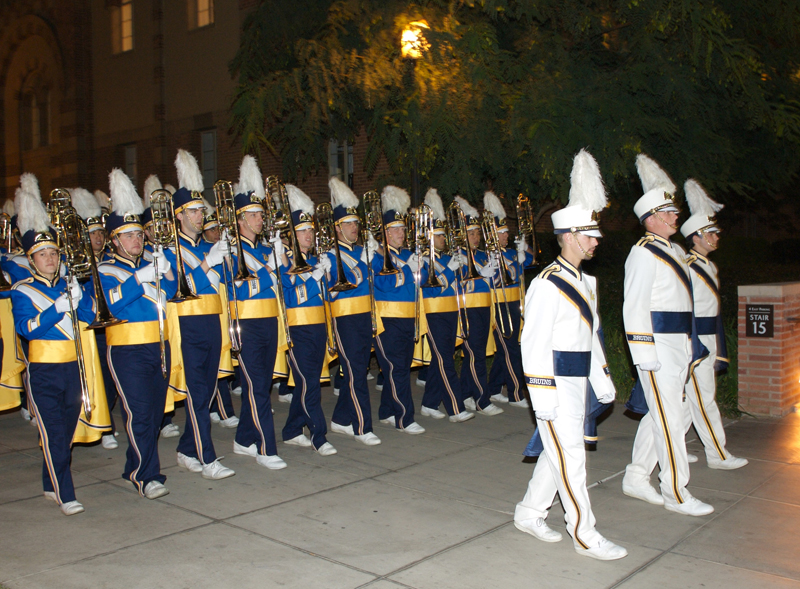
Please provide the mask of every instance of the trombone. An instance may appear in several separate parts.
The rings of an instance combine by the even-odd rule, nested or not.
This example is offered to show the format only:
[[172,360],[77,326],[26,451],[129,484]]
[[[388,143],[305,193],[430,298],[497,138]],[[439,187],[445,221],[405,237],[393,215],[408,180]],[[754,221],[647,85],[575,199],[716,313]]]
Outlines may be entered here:
[[[182,250],[178,236],[178,227],[172,204],[172,195],[167,189],[157,189],[152,192],[150,204],[152,213],[151,240],[154,246],[165,248],[175,243],[177,288],[175,296],[169,301],[176,303],[200,298],[192,292],[188,283],[183,265]],[[154,259],[155,279],[156,283],[157,307],[162,377],[166,378],[167,374],[165,342],[165,311],[162,296],[160,278],[157,259]]]
[[[11,252],[12,229],[10,216],[6,213],[0,213],[0,242],[7,245],[7,251],[9,255]],[[4,274],[0,269],[0,293],[11,289],[13,285],[6,279]]]
[[[414,338],[415,344],[420,340],[420,334],[422,296],[421,288],[440,288],[444,286],[435,274],[435,249],[433,241],[434,219],[432,210],[428,205],[422,204],[408,214],[406,221],[406,235],[409,247],[413,244],[418,262],[418,266],[415,276],[415,325]],[[422,258],[426,247],[429,248],[429,269],[427,281],[423,284],[421,279]]]
[[446,221],[448,230],[447,235],[448,249],[451,256],[459,254],[461,249],[465,249],[467,260],[467,274],[460,264],[456,277],[455,291],[459,316],[462,320],[461,324],[462,338],[466,340],[469,336],[469,322],[467,310],[467,286],[465,282],[482,278],[475,265],[474,255],[467,234],[466,215],[455,200],[448,208]]
[[499,268],[498,272],[502,290],[505,313],[505,318],[501,308],[494,277],[490,280],[490,284],[493,297],[493,302],[498,310],[500,319],[498,323],[502,337],[509,339],[513,334],[513,324],[506,293],[506,285],[510,283],[511,279],[508,273],[499,243],[496,225],[493,214],[488,211],[484,211],[481,226],[487,255],[494,260]]
[[[337,268],[337,284],[346,284],[351,286],[339,290],[349,290],[356,287],[344,278],[341,260],[338,254],[338,245],[334,227],[332,207],[329,203],[320,203],[316,208],[314,221],[316,254],[318,258],[328,253],[332,248],[336,248]],[[328,297],[329,290],[327,276],[323,273],[322,279],[323,287],[322,300],[326,326],[326,340],[328,352],[332,357],[336,352],[336,347],[327,326],[332,325],[332,314]],[[338,292],[331,287],[331,291]]]
[[229,296],[234,304],[233,318],[228,308],[228,320],[229,336],[231,343],[231,352],[234,357],[238,357],[242,347],[241,329],[235,281],[249,281],[256,277],[250,271],[247,265],[238,228],[232,183],[224,180],[219,180],[214,184],[213,189],[219,222],[226,239],[232,239],[236,242],[238,261],[238,268],[234,277],[232,261],[227,255],[222,263],[223,279],[227,288],[229,287]]
[[388,246],[388,240],[384,223],[381,199],[380,195],[375,191],[369,191],[363,195],[364,214],[362,238],[363,246],[368,254],[366,262],[368,269],[369,292],[371,305],[371,323],[373,338],[377,335],[378,328],[377,323],[377,314],[374,284],[374,271],[372,265],[372,260],[369,256],[368,240],[370,235],[381,233],[384,246],[383,267],[379,275],[391,275],[399,272],[391,261],[391,256]]
[[[517,209],[519,235],[524,237],[530,241],[530,246],[533,253],[533,260],[531,265],[537,265],[540,252],[536,236],[535,225],[535,219],[532,204],[528,198],[522,194],[519,194],[516,207]],[[520,265],[520,313],[524,317],[524,306],[526,295],[526,287],[524,273],[524,266]]]
[[[275,176],[269,176],[266,180],[266,196],[263,202],[265,225],[265,230],[269,236],[277,231],[280,237],[281,232],[291,229],[291,234],[289,238],[293,243],[293,253],[296,249],[295,267],[289,270],[290,275],[310,271],[311,268],[300,254],[293,231],[294,227],[291,217],[291,210],[288,204],[288,199],[283,183]],[[291,336],[283,289],[281,263],[274,248],[272,248],[275,271],[277,279],[276,291],[279,308],[285,333],[287,346],[292,349],[293,343]]]

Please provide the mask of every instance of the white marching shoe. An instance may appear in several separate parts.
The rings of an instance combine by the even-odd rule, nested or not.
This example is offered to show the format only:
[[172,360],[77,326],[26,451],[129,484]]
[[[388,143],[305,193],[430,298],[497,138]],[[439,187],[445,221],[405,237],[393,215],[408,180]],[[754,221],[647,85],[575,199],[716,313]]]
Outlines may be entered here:
[[665,502],[664,507],[669,511],[684,515],[695,516],[702,516],[709,515],[714,512],[714,507],[699,500],[688,494],[688,491],[684,491],[684,499],[683,503],[672,502],[672,501]]
[[708,467],[712,469],[727,470],[733,470],[744,467],[749,463],[747,459],[733,456],[728,453],[728,457],[724,460],[709,458],[707,461]]
[[278,401],[282,403],[291,403],[293,398],[293,393],[289,393],[285,395],[278,395]]
[[351,425],[344,426],[331,421],[331,429],[330,427],[331,432],[345,435],[350,436],[354,436],[353,426]]
[[166,438],[171,438],[180,436],[180,431],[178,426],[174,423],[170,423],[161,428],[161,437]]
[[169,490],[161,483],[157,481],[153,480],[148,483],[145,487],[144,492],[144,496],[148,499],[156,499],[169,494]]
[[214,460],[212,463],[203,465],[201,476],[206,479],[213,480],[217,480],[227,478],[234,475],[235,471],[222,465],[218,460]]
[[422,380],[419,378],[417,378],[415,382],[416,386],[423,387],[423,389],[426,385],[426,381]]
[[605,538],[601,537],[596,545],[588,547],[587,549],[576,547],[575,549],[578,554],[600,560],[607,561],[620,559],[625,557],[629,554],[626,549],[613,543]]
[[220,423],[221,419],[219,413],[215,412],[210,412],[209,416],[210,418],[211,423],[215,424]]
[[442,419],[446,417],[445,413],[442,412],[437,409],[427,407],[423,405],[420,411],[421,415],[434,418],[435,419]]
[[190,472],[199,473],[203,471],[203,466],[201,462],[196,458],[191,457],[178,452],[177,455],[177,464],[181,467],[188,469]]
[[322,456],[329,456],[339,453],[334,446],[328,442],[326,442],[315,451]]
[[392,427],[396,427],[396,420],[395,416],[392,415],[387,418],[381,419],[380,418],[380,423],[386,424],[387,425],[391,425]]
[[525,408],[530,408],[530,404],[527,399],[523,398],[522,400],[518,401],[509,401],[509,405],[516,407]]
[[116,449],[119,445],[113,434],[104,434],[101,439],[101,444],[104,449]]
[[664,500],[661,494],[653,487],[648,483],[637,485],[635,485],[628,483],[623,478],[622,487],[623,493],[627,496],[641,500],[654,505],[664,505]]
[[247,447],[241,445],[234,441],[233,444],[233,450],[234,454],[243,455],[254,457],[258,457],[258,450],[255,443],[254,443]]
[[85,511],[84,507],[81,503],[76,500],[70,502],[64,503],[59,506],[63,514],[68,516],[77,514],[81,513]]
[[697,455],[689,453],[687,453],[687,460],[689,464],[697,463],[699,459],[698,459]]
[[553,543],[561,541],[564,536],[559,532],[554,530],[547,525],[543,518],[534,519],[519,521],[514,521],[515,527],[521,531],[529,534],[542,541]]
[[312,443],[310,439],[303,434],[301,434],[289,440],[285,440],[282,442],[288,445],[293,445],[303,447],[311,447]]
[[473,412],[477,410],[477,406],[475,400],[471,397],[469,397],[463,401],[466,409]]
[[449,417],[449,421],[455,423],[460,422],[464,422],[474,418],[476,414],[471,412],[463,411],[460,413]]
[[373,446],[381,444],[381,440],[372,432],[367,433],[362,435],[354,435],[355,439],[364,444],[368,446]]
[[221,427],[226,428],[234,428],[238,426],[239,422],[239,418],[236,416],[232,416],[225,419],[220,419],[218,423]]
[[268,456],[270,455],[257,455],[256,458],[256,462],[260,465],[272,470],[278,470],[283,469],[287,467],[287,463],[278,456],[276,455]]
[[501,403],[508,403],[509,401],[508,397],[507,396],[502,394],[503,393],[497,393],[499,394],[492,395],[490,398],[491,401]]
[[404,427],[402,431],[405,433],[412,435],[417,435],[425,433],[426,429],[421,426],[415,422],[412,423]]
[[482,409],[479,408],[477,412],[484,415],[491,416],[497,415],[503,413],[504,411],[503,409],[491,403],[486,407]]

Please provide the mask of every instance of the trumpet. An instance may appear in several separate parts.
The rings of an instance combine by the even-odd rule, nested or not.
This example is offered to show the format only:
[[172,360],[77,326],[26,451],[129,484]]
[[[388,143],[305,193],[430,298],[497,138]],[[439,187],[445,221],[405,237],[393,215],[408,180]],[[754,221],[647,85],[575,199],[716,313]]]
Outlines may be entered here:
[[236,242],[238,261],[239,259],[238,269],[234,277],[232,262],[226,255],[223,261],[223,280],[226,286],[230,285],[229,297],[231,297],[234,304],[233,317],[229,308],[228,317],[229,336],[231,343],[231,352],[233,356],[238,357],[242,347],[241,329],[235,281],[249,281],[256,277],[250,271],[247,265],[238,228],[232,183],[224,180],[218,180],[213,187],[219,223],[225,234],[226,239],[232,239]]
[[[12,236],[11,220],[9,215],[5,213],[0,213],[0,242],[7,244],[7,251],[10,255],[11,249],[11,234]],[[0,269],[0,293],[11,289],[13,285],[6,279],[4,274]]]
[[513,335],[513,326],[512,319],[506,293],[506,285],[510,283],[511,279],[507,270],[500,246],[494,217],[491,212],[485,211],[482,219],[481,226],[486,248],[487,255],[495,261],[499,268],[498,272],[502,290],[503,300],[505,311],[505,317],[500,307],[499,295],[497,293],[497,287],[493,277],[490,283],[493,298],[493,303],[497,306],[500,319],[498,323],[502,336],[507,339]]
[[[530,246],[533,253],[533,260],[531,265],[536,265],[541,252],[538,247],[535,228],[535,219],[532,204],[528,198],[522,194],[519,194],[516,207],[517,208],[518,226],[519,235],[530,241]],[[520,288],[520,313],[524,317],[524,306],[526,295],[526,287],[524,273],[524,267],[521,265]]]
[[[311,269],[300,254],[294,234],[294,227],[291,217],[291,213],[284,185],[276,176],[271,176],[266,179],[266,188],[267,194],[263,202],[265,223],[265,231],[270,235],[291,229],[289,237],[292,241],[295,266],[288,272],[297,273],[311,271]],[[281,263],[273,247],[273,259],[277,280],[276,291],[279,308],[286,337],[286,343],[289,348],[293,348],[283,289]],[[298,270],[305,267],[309,269]]]
[[[339,250],[334,228],[332,208],[328,202],[317,205],[314,219],[315,237],[315,247],[318,258],[324,255],[334,247]],[[329,355],[336,354],[336,347],[327,326],[332,324],[332,314],[327,294],[329,290],[327,278],[324,273],[322,277],[323,287],[322,300],[326,326],[326,342]],[[342,282],[343,268],[338,276],[337,284]],[[342,262],[337,255],[337,272]],[[344,282],[354,288],[356,287],[348,282],[345,277]]]
[[376,233],[381,233],[384,246],[383,268],[378,275],[390,275],[399,273],[392,262],[390,253],[388,249],[388,240],[383,219],[381,196],[375,191],[368,191],[363,197],[364,214],[362,239],[363,245],[367,252],[367,260],[369,288],[371,307],[371,322],[373,337],[377,335],[378,328],[377,323],[377,314],[374,285],[374,271],[372,267],[372,260],[369,256],[368,240],[371,233],[374,238]]
[[469,322],[467,310],[467,295],[465,282],[482,278],[476,267],[472,249],[467,236],[466,215],[455,200],[447,209],[447,235],[448,249],[451,256],[460,255],[461,248],[465,249],[467,260],[467,271],[465,275],[463,266],[459,265],[459,269],[456,275],[457,280],[455,285],[457,306],[461,323],[462,339],[469,339]]
[[[192,292],[185,274],[182,255],[182,250],[178,236],[178,227],[172,204],[172,195],[167,189],[157,189],[152,192],[150,204],[153,219],[150,231],[153,246],[165,248],[175,243],[177,288],[175,296],[169,301],[174,303],[200,298]],[[158,270],[157,259],[154,259],[154,264],[156,283],[160,351],[162,375],[165,379],[167,375],[165,339],[165,310],[161,295],[160,274]]]

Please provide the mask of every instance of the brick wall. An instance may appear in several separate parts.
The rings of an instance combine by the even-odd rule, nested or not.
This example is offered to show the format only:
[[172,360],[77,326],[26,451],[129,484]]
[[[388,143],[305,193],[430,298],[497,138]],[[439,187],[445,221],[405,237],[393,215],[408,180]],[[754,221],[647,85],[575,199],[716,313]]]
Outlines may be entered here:
[[[782,416],[794,410],[800,399],[800,323],[794,320],[800,318],[800,283],[771,284],[738,286],[738,362],[739,404],[742,410],[757,415]],[[774,336],[770,338],[746,337],[746,305],[772,305],[774,309]]]

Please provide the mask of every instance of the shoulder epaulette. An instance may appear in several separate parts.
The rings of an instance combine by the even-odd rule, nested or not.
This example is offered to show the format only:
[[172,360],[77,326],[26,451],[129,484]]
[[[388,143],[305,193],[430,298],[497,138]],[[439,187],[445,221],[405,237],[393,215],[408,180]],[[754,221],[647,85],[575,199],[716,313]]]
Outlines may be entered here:
[[546,268],[539,274],[538,278],[543,279],[547,279],[551,274],[556,273],[561,271],[561,267],[558,263],[553,263]]
[[26,284],[31,284],[34,282],[34,278],[31,276],[26,278],[25,278],[16,282],[12,287],[12,290],[17,288],[18,286]]
[[636,244],[636,246],[642,247],[650,243],[654,242],[654,238],[650,235],[646,235],[641,238],[640,239]]

